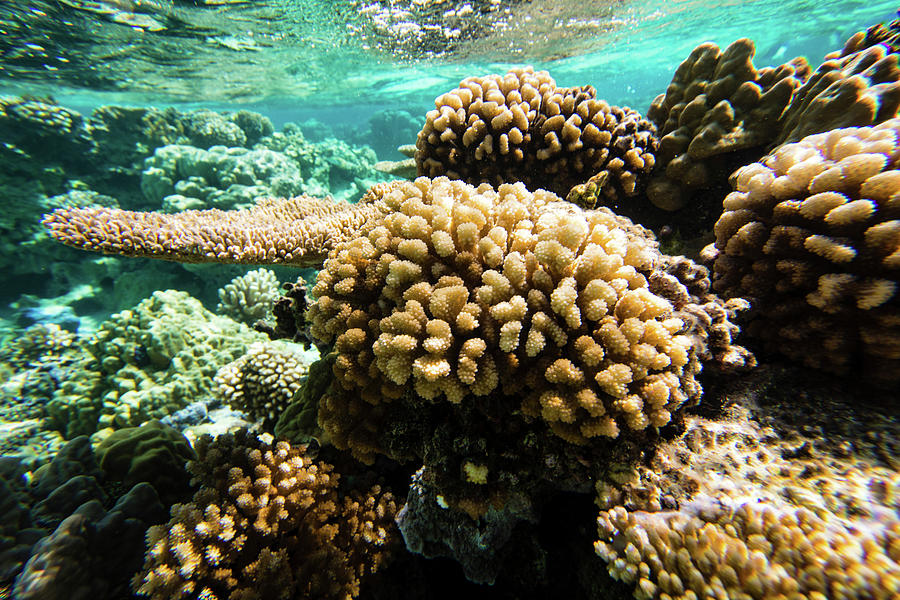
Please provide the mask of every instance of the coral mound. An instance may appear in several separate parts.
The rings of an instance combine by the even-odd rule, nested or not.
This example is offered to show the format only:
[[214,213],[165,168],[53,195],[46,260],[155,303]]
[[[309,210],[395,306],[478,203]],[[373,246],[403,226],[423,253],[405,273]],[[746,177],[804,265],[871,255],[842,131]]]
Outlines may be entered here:
[[900,377],[900,300],[897,293],[900,264],[900,120],[894,119],[874,127],[846,128],[810,136],[796,143],[784,145],[761,161],[741,168],[733,177],[734,191],[724,199],[724,212],[715,226],[714,288],[723,294],[750,298],[760,318],[747,328],[772,348],[812,367],[845,373],[861,370],[878,381],[896,383]]
[[541,189],[532,194],[522,184],[472,187],[457,180],[421,178],[388,187],[381,200],[391,212],[369,234],[337,247],[325,264],[311,293],[316,299],[309,312],[313,337],[335,344],[337,385],[320,406],[320,423],[340,448],[349,446],[365,461],[377,450],[365,432],[344,430],[348,413],[359,428],[366,415],[412,388],[421,399],[475,402],[495,391],[518,398],[522,412],[545,421],[560,437],[575,443],[669,423],[672,413],[697,395],[698,346],[668,300],[650,291],[648,280],[659,254],[641,229],[606,210],[584,211]]
[[530,189],[543,188],[563,196],[574,186],[592,178],[591,206],[598,200],[612,201],[636,195],[640,190],[640,182],[654,167],[657,141],[654,127],[634,110],[610,105],[598,99],[592,85],[560,89],[546,71],[535,72],[530,67],[514,69],[503,76],[468,77],[457,88],[435,99],[436,109],[427,113],[425,125],[418,136],[416,158],[419,175],[434,177],[443,175],[475,184],[486,182],[496,186],[505,183],[523,182]]
[[677,210],[685,206],[695,190],[711,187],[716,177],[735,167],[724,159],[737,151],[767,146],[779,133],[779,121],[794,92],[808,76],[810,66],[801,58],[776,68],[756,69],[751,61],[756,49],[751,40],[744,38],[734,42],[723,51],[711,43],[701,44],[681,63],[666,91],[653,101],[646,115],[659,129],[660,140],[657,161],[662,172],[649,183],[647,193],[654,205],[665,210]]

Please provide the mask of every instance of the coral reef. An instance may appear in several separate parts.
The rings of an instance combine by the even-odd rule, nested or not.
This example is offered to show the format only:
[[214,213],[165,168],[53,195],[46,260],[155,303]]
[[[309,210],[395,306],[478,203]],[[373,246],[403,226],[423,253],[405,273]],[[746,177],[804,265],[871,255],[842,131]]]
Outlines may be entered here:
[[665,210],[674,211],[686,206],[696,190],[713,186],[738,165],[733,162],[736,153],[750,149],[759,149],[759,153],[778,136],[780,120],[794,93],[809,75],[809,66],[802,57],[776,68],[756,69],[752,63],[755,47],[751,40],[745,38],[736,41],[722,51],[715,44],[705,43],[698,46],[678,68],[666,92],[655,98],[646,115],[657,127],[660,138],[657,154],[658,173],[648,185],[646,194],[654,205]]
[[283,154],[264,148],[249,150],[239,147],[211,146],[209,150],[183,145],[169,145],[158,148],[145,162],[145,167],[141,175],[141,189],[146,199],[154,206],[160,206],[166,213],[192,209],[217,208],[225,210],[250,207],[260,198],[294,196],[303,190],[300,170],[295,162]]
[[810,136],[796,143],[784,145],[765,158],[738,170],[732,179],[735,190],[724,199],[724,212],[715,226],[716,243],[705,254],[714,260],[714,288],[724,295],[751,298],[757,318],[747,326],[748,332],[764,341],[769,348],[815,368],[843,373],[856,372],[873,382],[896,383],[900,374],[900,302],[897,291],[900,268],[900,221],[898,155],[900,148],[900,120],[895,119],[873,127],[845,128]]
[[731,392],[723,414],[713,418],[687,416],[684,436],[660,445],[650,463],[621,473],[617,484],[602,482],[598,487],[600,538],[595,547],[615,578],[633,585],[636,599],[713,597],[744,598],[894,598],[900,591],[900,553],[896,544],[900,533],[900,477],[894,457],[897,450],[897,423],[861,399],[854,404],[846,398],[832,399],[834,391],[793,371],[761,372]]
[[574,186],[592,178],[593,194],[582,191],[576,195],[588,208],[634,196],[641,190],[640,181],[654,168],[657,143],[654,126],[630,108],[612,107],[597,98],[593,86],[559,88],[547,72],[518,68],[500,76],[471,77],[463,80],[458,88],[440,96],[435,101],[436,109],[428,112],[425,124],[418,136],[416,158],[419,175],[434,177],[443,175],[475,184],[486,182],[496,186],[505,183],[523,182],[529,189],[543,188],[564,196]]
[[275,273],[268,269],[259,268],[233,279],[218,291],[220,301],[217,307],[217,312],[225,315],[251,326],[260,320],[265,320],[271,316],[275,303],[280,297],[280,287]]
[[44,217],[44,224],[54,238],[73,247],[121,255],[150,257],[189,263],[204,262],[251,264],[288,264],[296,266],[313,266],[319,264],[335,244],[353,237],[371,220],[382,213],[371,203],[350,204],[301,196],[287,199],[262,199],[252,208],[225,212],[215,209],[169,214],[100,208],[58,209]]
[[269,341],[253,343],[239,359],[221,368],[215,376],[218,392],[227,404],[249,414],[253,419],[262,420],[269,429],[273,427],[281,414],[285,411],[300,388],[310,366],[300,346],[284,342]]
[[85,355],[77,371],[57,389],[46,409],[50,426],[63,432],[67,437],[93,433],[98,429],[134,426],[149,420],[163,417],[212,392],[214,375],[220,367],[238,358],[252,342],[260,340],[262,336],[228,318],[211,314],[195,299],[182,291],[156,291],[133,309],[112,315],[85,344]]
[[341,496],[338,489],[339,478],[330,465],[313,461],[304,454],[304,447],[293,447],[285,442],[268,443],[242,430],[233,435],[200,438],[196,445],[198,459],[189,465],[197,483],[203,485],[190,504],[174,505],[169,524],[150,528],[147,539],[149,547],[144,568],[133,580],[135,593],[155,599],[200,598],[209,600],[241,597],[267,599],[300,597],[344,600],[358,595],[361,580],[378,569],[390,548],[393,536],[391,522],[397,507],[391,495],[376,485],[363,493],[351,491]]

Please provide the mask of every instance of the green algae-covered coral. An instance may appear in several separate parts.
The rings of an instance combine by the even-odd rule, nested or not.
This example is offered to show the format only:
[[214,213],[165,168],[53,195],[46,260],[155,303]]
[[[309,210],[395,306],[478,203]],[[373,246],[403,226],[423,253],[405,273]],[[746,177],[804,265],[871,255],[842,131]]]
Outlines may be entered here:
[[105,321],[87,343],[83,367],[76,376],[63,383],[47,406],[50,424],[68,436],[90,434],[99,429],[129,427],[156,418],[161,418],[211,393],[214,388],[213,377],[219,368],[242,355],[250,343],[264,338],[243,325],[207,311],[199,301],[182,292],[170,290],[156,292],[133,309],[120,312]]

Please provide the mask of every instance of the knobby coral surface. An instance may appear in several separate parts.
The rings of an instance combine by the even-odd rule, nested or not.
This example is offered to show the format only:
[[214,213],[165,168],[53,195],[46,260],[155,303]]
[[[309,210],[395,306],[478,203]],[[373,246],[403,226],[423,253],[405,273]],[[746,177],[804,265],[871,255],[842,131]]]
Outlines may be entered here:
[[201,487],[191,503],[173,506],[169,524],[151,527],[147,534],[148,550],[144,567],[133,581],[137,594],[159,600],[192,599],[348,599],[359,594],[360,579],[379,568],[392,541],[393,516],[397,508],[392,496],[377,485],[363,493],[338,494],[338,475],[325,463],[316,463],[304,454],[305,447],[293,447],[286,442],[268,443],[242,430],[232,435],[199,438],[197,445],[198,459],[188,465]]
[[725,295],[751,298],[758,317],[747,329],[775,350],[813,367],[841,372],[861,371],[880,382],[896,382],[900,376],[900,302],[898,295],[900,260],[900,120],[894,119],[874,127],[846,128],[815,135],[781,147],[761,161],[739,169],[732,180],[736,190],[724,199],[724,212],[715,226],[715,247],[714,288]]
[[[688,415],[683,438],[660,444],[651,462],[620,478],[620,485],[600,484],[598,502],[602,508],[598,522],[600,539],[594,546],[615,578],[634,585],[635,598],[705,598],[888,599],[900,595],[900,495],[900,477],[895,459],[897,434],[895,419],[872,415],[873,406],[847,407],[847,397],[836,401],[822,400],[835,391],[819,388],[806,399],[802,394],[816,383],[792,384],[798,373],[788,371],[763,384],[787,391],[780,406],[756,405],[747,398],[778,395],[741,392],[716,419]],[[800,419],[805,424],[802,433],[796,426]]]
[[718,176],[724,177],[734,166],[727,159],[736,152],[753,148],[764,148],[780,134],[779,121],[793,94],[809,74],[809,65],[801,58],[775,68],[756,69],[752,63],[755,47],[751,40],[744,38],[734,42],[723,51],[713,43],[702,43],[681,63],[666,91],[653,101],[647,115],[659,129],[658,173],[648,186],[647,193],[654,205],[666,210],[678,210],[686,205],[696,190],[710,187]]
[[280,297],[280,287],[277,277],[272,270],[260,268],[234,278],[227,284],[218,290],[220,301],[217,307],[217,312],[224,314],[236,320],[252,326],[256,322],[271,316],[275,303]]
[[62,208],[48,214],[43,221],[52,237],[73,247],[113,254],[157,258],[189,263],[207,262],[263,264],[288,264],[298,266],[317,266],[337,242],[352,238],[366,222],[379,214],[378,208],[368,203],[352,204],[300,196],[286,199],[262,199],[252,208],[232,211],[208,210],[191,210],[173,214],[154,212],[138,212],[106,208]]
[[667,424],[678,409],[701,392],[694,376],[699,369],[698,352],[706,348],[689,329],[696,322],[652,290],[648,281],[660,256],[642,229],[606,210],[584,211],[541,189],[532,194],[522,184],[472,187],[457,180],[421,178],[386,188],[382,200],[392,212],[367,235],[338,246],[326,263],[311,294],[317,299],[309,310],[314,338],[334,343],[336,384],[320,403],[319,422],[339,447],[350,447],[358,457],[369,461],[379,449],[376,437],[386,404],[413,389],[419,399],[481,404],[495,391],[514,400],[509,410],[543,420],[557,435],[575,444]]
[[505,183],[524,182],[529,189],[543,188],[563,196],[574,186],[592,178],[593,187],[578,196],[593,205],[636,195],[641,189],[641,181],[654,167],[657,142],[654,127],[634,110],[610,105],[598,99],[592,85],[560,89],[546,71],[535,72],[530,67],[512,70],[503,76],[468,77],[457,88],[435,99],[436,109],[427,113],[425,125],[418,136],[416,158],[419,175],[434,177],[443,175],[475,184],[486,182],[496,186]]
[[269,426],[273,426],[301,386],[308,371],[308,367],[299,346],[275,341],[251,344],[246,353],[237,360],[221,368],[215,377],[219,392],[227,403],[233,407],[247,412],[255,419],[263,419]]

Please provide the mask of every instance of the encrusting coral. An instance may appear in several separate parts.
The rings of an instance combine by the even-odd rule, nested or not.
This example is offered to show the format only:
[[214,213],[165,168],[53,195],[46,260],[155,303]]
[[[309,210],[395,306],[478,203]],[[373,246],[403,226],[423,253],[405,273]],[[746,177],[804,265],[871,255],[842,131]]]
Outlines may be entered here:
[[304,363],[299,347],[284,342],[270,341],[253,343],[244,355],[237,360],[221,368],[215,377],[219,393],[226,402],[234,408],[247,412],[255,419],[262,419],[269,427],[273,426],[301,386],[308,371],[308,364]]
[[751,299],[757,319],[748,324],[748,331],[766,342],[770,348],[815,368],[845,373],[861,369],[867,378],[883,383],[896,383],[900,375],[900,298],[897,294],[900,266],[900,120],[894,119],[873,127],[846,128],[806,137],[800,142],[784,145],[762,160],[739,169],[732,178],[735,190],[724,199],[724,212],[715,226],[716,243],[705,251],[707,258],[714,258],[714,289],[725,295]]
[[695,190],[709,187],[737,166],[727,159],[736,152],[753,148],[764,148],[776,138],[780,132],[779,121],[793,94],[809,75],[809,66],[802,57],[776,68],[756,69],[751,61],[756,49],[751,40],[744,38],[734,42],[723,51],[713,43],[704,43],[694,49],[690,55],[678,68],[666,92],[655,98],[646,115],[658,128],[660,139],[657,155],[658,173],[648,184],[647,193],[653,205],[673,212],[685,206]]
[[381,199],[391,212],[370,232],[334,249],[311,292],[316,299],[309,311],[313,338],[334,343],[336,383],[319,405],[319,423],[338,447],[349,447],[357,457],[369,462],[379,449],[375,436],[386,405],[412,389],[421,400],[445,399],[452,404],[477,402],[496,391],[514,400],[510,411],[541,419],[560,437],[576,444],[667,424],[678,410],[701,393],[695,377],[700,368],[698,354],[708,350],[692,327],[699,324],[652,290],[649,282],[660,256],[643,229],[605,210],[584,211],[541,189],[531,194],[522,184],[472,187],[457,180],[420,178],[386,187]]
[[329,464],[314,461],[304,454],[305,447],[293,447],[284,441],[269,443],[243,430],[215,438],[201,437],[196,444],[198,459],[188,465],[201,487],[190,504],[174,505],[169,524],[151,527],[147,534],[148,550],[143,570],[133,579],[135,593],[158,600],[193,599],[199,600],[304,598],[345,600],[357,596],[362,578],[378,569],[386,557],[394,537],[392,520],[397,507],[391,494],[377,485],[364,492],[338,493],[338,476]]
[[660,444],[650,462],[621,475],[618,485],[605,482],[598,485],[600,539],[594,546],[614,578],[635,585],[634,598],[706,598],[895,599],[900,592],[900,480],[896,460],[897,423],[889,416],[873,416],[873,407],[861,404],[849,409],[846,400],[822,401],[835,390],[818,389],[805,398],[802,392],[817,386],[815,382],[790,383],[798,378],[796,371],[756,376],[752,389],[774,385],[784,391],[781,405],[758,405],[748,399],[765,395],[739,391],[716,419],[687,415],[683,437]]
[[435,101],[436,109],[427,113],[425,125],[418,136],[416,158],[419,175],[435,177],[444,175],[476,185],[485,182],[495,185],[522,182],[530,189],[544,188],[564,197],[573,186],[592,180],[593,186],[577,195],[589,207],[637,195],[641,189],[641,181],[654,167],[657,142],[654,126],[630,108],[613,106],[597,98],[593,86],[559,88],[546,71],[535,72],[530,67],[513,69],[503,76],[491,75],[465,78],[458,88],[440,96]]
[[337,242],[354,237],[367,221],[379,215],[377,208],[368,203],[353,204],[301,196],[287,199],[261,199],[253,208],[231,211],[222,211],[215,209],[167,214],[156,212],[138,212],[98,207],[88,208],[57,209],[45,216],[43,222],[52,237],[73,247],[113,254],[157,258],[189,263],[209,262],[263,264],[287,264],[297,266],[314,266],[320,263]]
[[276,302],[280,296],[279,282],[274,272],[268,269],[260,268],[234,278],[227,284],[218,290],[218,294],[220,301],[217,307],[217,311],[245,324],[251,325],[272,315],[272,311]]

